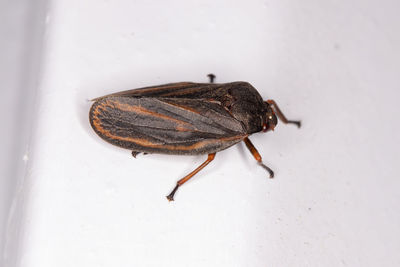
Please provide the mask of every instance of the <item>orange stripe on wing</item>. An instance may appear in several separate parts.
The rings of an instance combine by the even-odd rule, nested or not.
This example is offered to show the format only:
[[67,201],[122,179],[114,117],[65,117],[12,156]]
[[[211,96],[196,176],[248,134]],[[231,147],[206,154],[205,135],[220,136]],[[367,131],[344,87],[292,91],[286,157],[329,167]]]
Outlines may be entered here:
[[201,113],[196,110],[192,108],[190,108],[186,106],[179,105],[176,103],[171,103],[171,102],[167,100],[163,100],[163,102],[169,105],[179,108],[183,110],[189,111],[193,113],[200,114],[201,116]]
[[[140,138],[128,137],[124,137],[116,135],[107,130],[102,127],[100,120],[98,116],[100,113],[99,109],[104,109],[104,106],[98,105],[93,112],[94,116],[92,122],[93,120],[93,125],[96,130],[103,135],[111,139],[129,142],[134,143],[140,146],[152,148],[160,148],[170,150],[182,150],[187,151],[197,149],[209,144],[219,141],[234,141],[238,140],[239,141],[243,139],[249,135],[245,135],[247,134],[223,138],[204,140],[187,146],[183,145],[167,145],[160,143],[154,143],[146,139]],[[176,129],[179,131],[183,131],[183,129]]]
[[98,107],[104,110],[108,107],[115,109],[115,108],[124,111],[131,112],[144,115],[148,115],[166,120],[171,121],[176,123],[177,125],[175,128],[179,131],[195,131],[195,130],[191,124],[181,120],[162,114],[149,110],[140,106],[135,106],[127,104],[114,101],[110,99],[105,101],[101,104],[98,105]]

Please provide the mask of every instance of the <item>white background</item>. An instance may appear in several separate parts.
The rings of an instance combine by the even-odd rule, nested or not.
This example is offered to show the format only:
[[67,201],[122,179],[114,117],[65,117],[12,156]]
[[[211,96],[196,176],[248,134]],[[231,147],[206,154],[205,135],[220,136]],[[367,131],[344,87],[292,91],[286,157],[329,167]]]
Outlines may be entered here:
[[[315,1],[203,1],[70,1],[53,1],[40,7],[48,12],[35,21],[46,21],[42,52],[36,73],[39,84],[31,82],[26,90],[37,90],[29,148],[17,155],[14,160],[27,162],[24,178],[18,186],[4,179],[13,194],[4,203],[14,203],[3,214],[7,220],[3,261],[6,266],[256,266],[398,266],[400,262],[400,184],[398,167],[400,152],[399,117],[400,22],[398,1]],[[164,199],[178,180],[205,160],[206,156],[191,157],[152,155],[132,157],[130,152],[104,143],[91,129],[88,121],[89,99],[122,90],[177,81],[206,82],[209,72],[217,74],[217,82],[250,81],[265,99],[275,99],[289,118],[303,120],[302,129],[280,123],[273,133],[253,135],[251,139],[269,166],[275,170],[276,179],[270,180],[242,144],[217,154],[215,160],[192,180],[180,188],[173,204]],[[32,12],[41,13],[36,7]]]

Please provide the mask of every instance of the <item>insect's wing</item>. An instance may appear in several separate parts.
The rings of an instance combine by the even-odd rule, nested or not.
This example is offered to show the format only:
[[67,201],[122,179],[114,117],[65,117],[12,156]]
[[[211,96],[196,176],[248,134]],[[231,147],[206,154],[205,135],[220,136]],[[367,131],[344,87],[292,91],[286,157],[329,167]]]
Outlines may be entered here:
[[185,82],[181,82],[179,83],[173,83],[141,88],[124,91],[100,97],[92,100],[96,101],[106,97],[112,97],[110,96],[119,97],[158,97],[181,98],[200,98],[209,92],[215,92],[216,88],[220,87],[224,84],[199,83]]
[[93,128],[100,137],[115,145],[137,151],[152,153],[179,154],[203,154],[216,152],[224,149],[243,140],[247,135],[241,122],[232,117],[218,102],[201,99],[168,98],[111,96],[100,99],[93,104],[90,113],[90,120]]

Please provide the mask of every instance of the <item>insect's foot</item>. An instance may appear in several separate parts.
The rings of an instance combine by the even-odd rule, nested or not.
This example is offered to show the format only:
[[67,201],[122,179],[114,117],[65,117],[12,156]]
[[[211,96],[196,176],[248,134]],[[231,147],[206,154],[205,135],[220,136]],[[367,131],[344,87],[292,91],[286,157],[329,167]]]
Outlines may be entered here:
[[170,201],[174,201],[174,196],[179,186],[179,184],[177,184],[170,194],[167,196],[165,197]]
[[141,153],[142,152],[132,151],[132,155],[135,159],[137,155]]
[[261,162],[258,162],[260,166],[264,168],[264,169],[268,171],[269,174],[271,179],[274,177],[274,173],[272,169],[271,169],[267,166]]
[[287,122],[293,124],[297,125],[298,128],[302,127],[301,126],[301,121],[289,121]]
[[174,200],[173,196],[169,195],[165,197],[167,198],[169,202],[174,201]]

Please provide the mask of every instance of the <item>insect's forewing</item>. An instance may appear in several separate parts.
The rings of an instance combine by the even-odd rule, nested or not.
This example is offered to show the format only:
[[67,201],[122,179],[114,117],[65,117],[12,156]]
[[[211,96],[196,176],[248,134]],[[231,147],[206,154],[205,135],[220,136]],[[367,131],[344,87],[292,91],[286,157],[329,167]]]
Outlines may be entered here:
[[[99,98],[93,105],[90,112],[90,120],[93,128],[100,137],[113,144],[136,151],[152,153],[179,154],[203,154],[217,152],[242,141],[247,135],[242,123],[232,117],[228,111],[216,100],[200,98],[177,98],[176,95],[180,93],[186,94],[190,92],[194,94],[200,90],[191,91],[193,87],[187,87],[188,83],[174,84],[175,90],[169,91],[168,85],[164,85],[162,89],[153,89],[158,87],[154,87],[123,92]],[[159,95],[148,96],[143,90],[151,94],[155,93]],[[178,84],[185,88],[176,89]],[[189,85],[203,85],[191,83]]]

